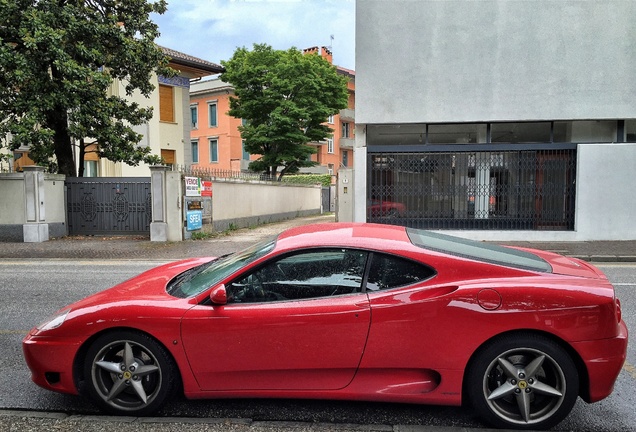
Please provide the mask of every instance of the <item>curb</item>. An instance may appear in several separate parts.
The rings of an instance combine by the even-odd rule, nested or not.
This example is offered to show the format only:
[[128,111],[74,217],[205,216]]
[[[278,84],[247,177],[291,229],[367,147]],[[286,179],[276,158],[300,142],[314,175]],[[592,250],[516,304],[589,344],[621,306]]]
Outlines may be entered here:
[[583,260],[583,261],[599,263],[625,263],[636,262],[636,255],[565,255],[575,258]]
[[[469,432],[473,428],[414,425],[349,424],[276,421],[255,421],[251,419],[235,418],[145,417],[106,416],[69,414],[57,412],[29,411],[4,409],[0,409],[0,430],[6,419],[36,419],[46,421],[48,420],[55,424],[56,428],[63,427],[61,423],[70,422],[90,423],[94,426],[101,426],[100,424],[117,423],[117,430],[121,432],[144,430],[162,430],[161,425],[166,425],[170,430],[174,430],[174,425],[201,426],[217,427],[218,431],[240,428],[236,430],[272,432],[277,431],[309,431],[316,432],[339,431],[394,432]],[[480,429],[483,432],[496,432],[492,429]]]

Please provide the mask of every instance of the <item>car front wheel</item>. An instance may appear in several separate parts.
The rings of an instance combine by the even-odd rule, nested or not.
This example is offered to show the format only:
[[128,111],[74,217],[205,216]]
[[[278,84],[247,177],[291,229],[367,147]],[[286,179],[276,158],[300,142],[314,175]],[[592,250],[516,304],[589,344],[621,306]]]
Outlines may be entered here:
[[565,350],[552,340],[539,335],[509,335],[498,339],[486,346],[477,354],[468,371],[466,383],[466,392],[470,402],[483,419],[494,426],[501,428],[530,429],[548,429],[562,421],[571,411],[578,396],[579,378],[575,364]]
[[88,385],[89,394],[103,410],[114,414],[127,415],[148,415],[159,409],[176,388],[178,373],[174,362],[163,346],[147,335],[130,331],[122,331],[103,335],[92,344],[87,353],[84,372]]

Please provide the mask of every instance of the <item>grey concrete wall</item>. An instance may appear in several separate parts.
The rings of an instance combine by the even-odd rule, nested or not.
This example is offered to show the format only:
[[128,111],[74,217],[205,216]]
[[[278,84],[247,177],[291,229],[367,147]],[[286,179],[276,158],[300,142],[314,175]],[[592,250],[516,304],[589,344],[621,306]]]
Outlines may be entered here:
[[212,217],[215,230],[220,231],[226,230],[232,226],[238,228],[320,213],[321,209],[321,186],[288,185],[284,183],[276,184],[261,182],[228,181],[216,180],[212,184],[213,194]]
[[2,173],[0,176],[0,241],[9,242],[23,242],[23,224],[26,219],[24,179],[22,173],[14,173],[6,174]]
[[[0,175],[0,241],[20,242],[25,241],[23,227],[27,221],[27,192],[25,182],[24,173],[9,173]],[[47,210],[43,214],[43,218],[39,222],[48,226],[48,237],[60,237],[68,234],[66,219],[65,190],[64,182],[65,176],[52,174],[43,174],[43,192],[41,197],[45,200],[38,205]],[[31,203],[32,207],[37,203]]]
[[361,124],[408,122],[458,122],[574,119],[608,119],[635,118],[636,71],[636,26],[633,22],[636,15],[636,1],[616,0],[593,1],[537,0],[426,1],[421,0],[357,0],[356,8],[356,122]]
[[22,229],[21,225],[26,222],[25,194],[24,177],[22,173],[10,173],[8,174],[0,174],[0,225],[20,225],[20,233]]
[[575,228],[580,239],[589,240],[636,240],[636,225],[633,218],[636,213],[636,194],[634,190],[636,171],[636,144],[586,144],[578,146],[577,185],[577,199]]

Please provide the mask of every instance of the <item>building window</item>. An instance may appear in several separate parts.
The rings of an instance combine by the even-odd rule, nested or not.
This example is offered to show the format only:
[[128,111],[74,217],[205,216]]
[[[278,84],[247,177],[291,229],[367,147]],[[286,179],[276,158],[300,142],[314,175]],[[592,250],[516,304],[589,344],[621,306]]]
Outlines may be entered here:
[[245,142],[243,139],[241,143],[242,145],[242,159],[245,160],[250,160],[250,154],[245,149]]
[[209,139],[209,148],[210,162],[218,162],[218,139]]
[[84,163],[84,177],[98,177],[97,162],[98,161],[92,160],[85,160]]
[[524,122],[522,123],[493,123],[491,126],[491,143],[544,143],[552,141],[551,134],[551,122]]
[[328,138],[330,139],[327,139],[327,152],[330,154],[334,154],[334,141],[332,138]]
[[342,154],[342,164],[344,167],[348,167],[349,166],[348,159],[348,151],[343,151]]
[[625,121],[625,134],[626,138],[625,141],[628,142],[636,142],[636,120],[631,119]]
[[[431,144],[460,144],[483,143],[487,142],[487,124],[437,124],[435,125],[428,125],[428,138],[427,142]],[[404,131],[406,135],[402,137],[408,144],[423,144],[426,140],[426,129],[421,125],[417,125],[412,130]]]
[[328,174],[333,175],[334,173],[334,164],[328,164]]
[[198,144],[198,140],[193,140],[191,141],[192,159],[192,163],[196,164],[197,163],[199,162]]
[[191,125],[192,129],[197,129],[198,127],[198,105],[192,105],[190,106],[191,118]]
[[582,143],[603,143],[616,142],[617,138],[617,121],[613,120],[609,121],[605,120],[595,120],[591,121],[572,121],[570,133],[566,138],[569,138],[567,142]]
[[175,122],[174,109],[174,88],[170,86],[160,84],[159,87],[160,99],[159,103],[160,107],[160,121],[165,122]]
[[334,124],[334,115],[330,115],[328,118],[328,123],[330,124]]
[[342,137],[345,138],[349,138],[350,136],[350,123],[346,122],[343,122],[342,125]]
[[210,102],[212,103],[208,103],[208,111],[209,127],[217,127],[218,125],[217,110],[217,103],[215,102]]

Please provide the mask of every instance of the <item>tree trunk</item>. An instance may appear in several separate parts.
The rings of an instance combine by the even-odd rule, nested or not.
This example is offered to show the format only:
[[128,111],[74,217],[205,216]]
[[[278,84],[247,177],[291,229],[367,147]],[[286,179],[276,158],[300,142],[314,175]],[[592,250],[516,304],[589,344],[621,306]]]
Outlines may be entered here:
[[78,173],[78,177],[84,177],[84,169],[85,151],[86,147],[84,139],[81,139],[79,145],[79,150]]
[[77,175],[70,136],[68,132],[68,119],[66,111],[63,109],[59,109],[49,113],[49,124],[54,131],[54,153],[56,157],[58,166],[58,173],[66,175],[68,177],[76,177]]

